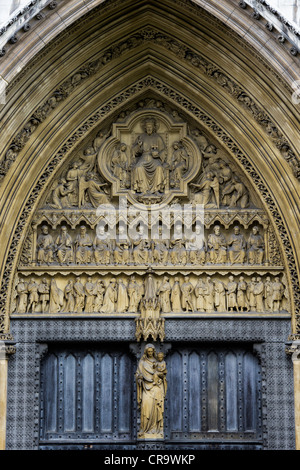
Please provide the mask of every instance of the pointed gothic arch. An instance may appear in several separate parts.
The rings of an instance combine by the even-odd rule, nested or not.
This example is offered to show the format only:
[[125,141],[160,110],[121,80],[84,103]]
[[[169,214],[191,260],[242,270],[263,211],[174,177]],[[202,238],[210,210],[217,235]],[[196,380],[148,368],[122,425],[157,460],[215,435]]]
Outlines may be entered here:
[[[0,253],[2,282],[0,291],[1,337],[5,340],[12,338],[9,319],[12,309],[15,280],[27,235],[34,225],[37,212],[52,183],[75,156],[93,142],[98,132],[115,122],[123,112],[133,113],[136,109],[146,107],[151,98],[170,110],[179,113],[183,121],[192,123],[223,151],[253,191],[253,198],[259,201],[270,223],[270,243],[282,258],[289,300],[288,312],[291,316],[290,333],[299,333],[299,242],[295,235],[299,227],[299,206],[298,111],[291,99],[293,78],[297,69],[296,58],[291,55],[287,44],[279,45],[269,32],[257,25],[251,33],[248,12],[228,1],[226,21],[221,7],[213,12],[201,2],[175,1],[156,2],[127,0],[98,2],[91,10],[80,16],[73,1],[75,20],[65,12],[65,2],[58,2],[58,12],[66,15],[63,27],[50,9],[46,10],[45,37],[49,43],[42,46],[33,34],[40,27],[36,22],[31,33],[14,47],[9,46],[7,55],[3,57],[3,72],[9,80],[6,104],[1,111],[2,127],[2,177],[0,189],[1,223],[5,229]],[[24,67],[17,73],[16,59],[21,51],[21,43],[27,39],[28,55],[24,54]],[[37,49],[34,55],[29,49],[34,43]],[[273,48],[274,54],[270,57],[268,48]],[[237,30],[249,33],[239,35]],[[255,49],[254,40],[260,44]]]

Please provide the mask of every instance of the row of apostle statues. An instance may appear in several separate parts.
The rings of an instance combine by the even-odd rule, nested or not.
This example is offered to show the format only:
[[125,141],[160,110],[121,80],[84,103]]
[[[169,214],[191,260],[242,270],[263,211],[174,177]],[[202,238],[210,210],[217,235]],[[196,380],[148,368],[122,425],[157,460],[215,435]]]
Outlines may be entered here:
[[232,311],[241,312],[277,312],[283,310],[283,303],[285,296],[285,287],[279,277],[266,276],[263,280],[261,276],[254,276],[246,280],[244,276],[235,277],[231,274],[226,281],[212,276],[200,276],[196,279],[189,276],[176,276],[171,280],[169,276],[155,277],[151,273],[141,277],[132,274],[128,279],[120,276],[94,280],[90,275],[85,282],[81,275],[75,279],[69,279],[64,287],[53,278],[49,280],[45,277],[38,281],[33,276],[29,279],[20,278],[16,288],[16,313],[61,313],[65,312],[82,313],[101,313],[106,314],[130,312],[137,313],[142,309],[145,302],[151,300],[152,305],[158,305],[160,313],[203,312],[228,312]]
[[157,238],[150,239],[147,232],[141,223],[137,228],[137,232],[135,238],[128,238],[124,224],[119,226],[118,233],[115,238],[109,239],[106,234],[104,226],[99,226],[95,237],[89,234],[85,225],[80,226],[79,232],[73,239],[69,233],[66,225],[62,226],[59,234],[54,237],[49,233],[48,225],[43,225],[37,239],[37,246],[36,259],[38,265],[57,263],[61,265],[78,264],[115,265],[144,264],[171,265],[224,264],[239,264],[262,265],[265,257],[265,248],[264,237],[260,232],[258,226],[254,226],[247,238],[241,231],[238,225],[234,226],[227,237],[222,233],[220,225],[215,225],[208,237],[202,236],[201,227],[196,224],[195,230],[189,238],[182,234],[181,225],[175,225],[173,233],[168,240],[163,238],[161,225],[159,229]]

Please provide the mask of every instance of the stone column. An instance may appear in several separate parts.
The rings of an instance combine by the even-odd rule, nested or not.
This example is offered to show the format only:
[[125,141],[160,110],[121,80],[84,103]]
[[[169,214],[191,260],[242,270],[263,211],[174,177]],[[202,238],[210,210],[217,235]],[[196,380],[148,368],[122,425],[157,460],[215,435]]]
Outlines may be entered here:
[[8,363],[8,359],[9,355],[15,353],[15,347],[13,341],[0,341],[0,450],[5,450],[6,438],[6,422],[7,400],[7,381]]
[[297,338],[290,342],[286,344],[287,348],[286,349],[287,354],[291,355],[292,360],[293,364],[294,380],[294,405],[295,427],[295,434],[296,450],[300,450],[300,339],[298,339],[298,335],[292,335]]

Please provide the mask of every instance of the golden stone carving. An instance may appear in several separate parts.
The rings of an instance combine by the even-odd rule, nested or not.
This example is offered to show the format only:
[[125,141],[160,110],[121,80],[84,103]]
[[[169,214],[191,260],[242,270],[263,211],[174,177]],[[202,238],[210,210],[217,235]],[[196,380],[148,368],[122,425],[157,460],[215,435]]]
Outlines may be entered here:
[[[82,148],[63,165],[35,214],[24,245],[12,299],[12,311],[17,315],[64,315],[132,316],[135,320],[137,341],[165,340],[165,319],[178,315],[190,316],[202,314],[252,314],[289,312],[289,296],[276,235],[248,182],[226,152],[208,138],[194,122],[188,122],[173,109],[158,105],[157,101],[145,100],[145,104],[138,106],[135,110],[121,113],[114,123],[96,132]],[[184,231],[180,219],[174,212],[168,220],[158,213],[152,221],[148,213],[154,203],[159,207],[188,204],[194,210],[199,202],[204,206],[204,213],[191,212],[188,216],[189,233]],[[114,209],[114,215],[108,211],[98,213],[98,205]],[[120,196],[127,196],[126,211],[118,202]],[[152,238],[152,224],[157,230]],[[132,216],[130,209],[138,209]]]
[[167,390],[167,384],[166,377],[167,373],[166,364],[164,360],[164,354],[161,352],[156,352],[155,347],[151,344],[146,344],[143,355],[140,359],[136,373],[137,395],[137,400],[140,411],[140,429],[138,435],[138,439],[163,439],[164,435],[164,424],[163,420],[164,408],[164,401]]
[[268,271],[259,271],[261,275],[253,276],[245,270],[242,276],[228,270],[221,274],[217,272],[207,275],[200,271],[199,274],[192,273],[188,276],[181,274],[171,274],[167,276],[162,271],[161,275],[149,273],[129,276],[122,274],[114,276],[107,274],[99,278],[99,274],[64,277],[59,274],[52,278],[47,275],[41,278],[32,275],[27,281],[25,276],[19,278],[15,288],[15,313],[20,314],[34,313],[47,314],[63,313],[109,314],[132,313],[137,314],[136,320],[137,328],[136,334],[138,341],[142,338],[146,341],[151,334],[154,341],[158,338],[163,342],[164,336],[164,316],[179,313],[183,314],[223,312],[250,312],[265,313],[288,311],[289,302],[284,275],[276,276],[277,270],[272,276],[268,275]]
[[153,204],[162,202],[169,203],[175,195],[188,196],[188,182],[195,177],[201,167],[202,155],[194,141],[188,134],[188,130],[185,122],[179,122],[175,114],[170,115],[152,109],[138,111],[112,126],[111,136],[107,138],[98,151],[98,168],[103,177],[112,184],[112,196],[126,194],[131,203]]

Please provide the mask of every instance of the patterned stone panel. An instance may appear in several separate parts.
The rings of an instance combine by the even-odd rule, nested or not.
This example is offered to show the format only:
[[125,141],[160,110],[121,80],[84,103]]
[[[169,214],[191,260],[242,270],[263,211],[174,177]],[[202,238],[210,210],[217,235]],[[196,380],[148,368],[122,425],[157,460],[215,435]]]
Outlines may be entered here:
[[265,357],[266,369],[266,405],[267,411],[268,443],[268,449],[272,450],[281,449],[294,449],[295,442],[294,439],[294,406],[292,362],[285,353],[282,347],[282,343],[274,341],[266,344],[266,353]]
[[36,388],[35,377],[35,355],[36,345],[32,342],[20,342],[18,346],[16,354],[12,356],[9,365],[8,390],[9,390],[8,402],[7,443],[7,448],[19,450],[24,449],[32,449],[34,438],[34,424],[35,408],[39,403],[35,400],[38,395]]
[[193,320],[190,317],[188,320],[166,321],[166,341],[228,341],[277,342],[281,340],[280,344],[284,351],[284,343],[290,330],[290,326],[289,321],[271,320],[273,321],[251,320],[239,320],[237,318],[230,320],[225,319]]

